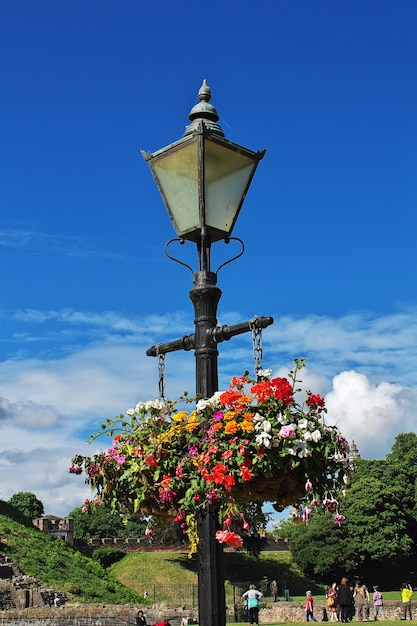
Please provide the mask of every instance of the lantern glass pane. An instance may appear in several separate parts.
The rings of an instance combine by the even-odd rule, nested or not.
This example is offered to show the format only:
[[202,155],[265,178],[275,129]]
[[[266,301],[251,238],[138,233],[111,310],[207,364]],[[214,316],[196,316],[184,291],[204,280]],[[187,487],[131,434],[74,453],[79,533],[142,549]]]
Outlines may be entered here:
[[205,146],[205,207],[206,211],[205,220],[208,228],[230,234],[243,201],[251,177],[257,161],[226,146],[210,141],[206,141]]
[[177,234],[181,236],[191,231],[200,230],[198,190],[198,155],[197,142],[193,142],[185,146],[167,153],[163,156],[154,160],[151,166],[160,187],[165,204]]

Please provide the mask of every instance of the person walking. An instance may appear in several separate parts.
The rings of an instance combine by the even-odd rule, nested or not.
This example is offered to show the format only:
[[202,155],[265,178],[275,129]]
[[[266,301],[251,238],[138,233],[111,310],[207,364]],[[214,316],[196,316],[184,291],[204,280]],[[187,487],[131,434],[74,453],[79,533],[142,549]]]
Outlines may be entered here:
[[356,601],[356,616],[359,621],[369,621],[369,602],[370,598],[368,589],[365,584],[363,584],[359,581],[357,581],[354,591],[353,595]]
[[337,590],[337,584],[335,581],[327,592],[327,606],[330,611],[331,615],[330,622],[338,622],[337,609],[337,601],[338,597]]
[[254,584],[251,584],[246,592],[242,596],[246,601],[247,599],[248,607],[249,621],[251,625],[255,624],[259,624],[259,601],[263,594],[258,590]]
[[347,577],[343,577],[341,580],[341,583],[338,588],[338,607],[340,607],[340,621],[343,623],[351,622],[355,611],[355,605],[354,600],[353,593],[348,583]]
[[402,584],[401,591],[401,595],[403,610],[403,614],[401,618],[402,620],[406,620],[408,615],[410,620],[412,620],[412,614],[411,601],[413,593],[413,590],[409,582],[407,582]]
[[373,585],[373,598],[374,616],[374,620],[377,620],[379,616],[384,620],[388,619],[385,617],[383,603],[383,598],[382,594],[379,589],[378,585]]
[[307,597],[305,609],[306,615],[306,621],[309,622],[311,617],[312,622],[316,622],[318,621],[314,616],[314,600],[311,591],[307,591],[306,594]]

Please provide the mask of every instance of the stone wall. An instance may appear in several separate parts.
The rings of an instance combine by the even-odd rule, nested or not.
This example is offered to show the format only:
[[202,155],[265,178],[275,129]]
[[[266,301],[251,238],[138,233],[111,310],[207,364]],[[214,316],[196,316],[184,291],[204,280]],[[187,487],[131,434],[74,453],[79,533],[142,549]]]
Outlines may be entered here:
[[[147,607],[136,605],[80,605],[68,603],[62,607],[56,608],[30,608],[19,610],[0,611],[0,626],[134,626],[136,614],[139,608],[143,609],[147,617],[148,624],[151,625],[158,621],[168,620],[172,626],[180,626],[182,618],[197,620],[197,612],[193,610],[185,610],[178,606],[164,604]],[[260,623],[268,623],[305,622],[304,603],[282,601],[275,603],[270,603],[260,610]],[[385,601],[384,607],[386,618],[393,620],[400,620],[402,613],[402,605],[400,601]],[[316,600],[315,615],[319,621],[323,621],[324,601]],[[234,622],[234,607],[228,607],[227,621]],[[417,605],[413,606],[413,614],[417,618]]]
[[151,625],[158,621],[168,620],[172,626],[180,626],[182,618],[186,618],[196,621],[197,615],[196,611],[188,611],[176,606],[164,605],[149,607],[134,605],[77,605],[68,603],[61,607],[28,608],[23,610],[16,610],[0,611],[0,626],[134,626],[136,614],[139,609],[143,609],[147,618],[147,623]]

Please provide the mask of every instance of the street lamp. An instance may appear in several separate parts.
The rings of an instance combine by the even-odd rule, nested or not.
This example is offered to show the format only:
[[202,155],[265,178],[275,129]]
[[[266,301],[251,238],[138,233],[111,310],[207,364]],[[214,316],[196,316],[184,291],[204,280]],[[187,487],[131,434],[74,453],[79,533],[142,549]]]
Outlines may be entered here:
[[[258,164],[266,150],[254,152],[227,140],[218,122],[219,116],[214,106],[210,104],[211,92],[205,80],[198,94],[200,102],[192,108],[189,117],[191,124],[187,126],[183,138],[154,153],[141,152],[149,165],[178,237],[167,243],[166,255],[193,270],[193,288],[190,293],[195,315],[195,332],[174,341],[149,348],[146,355],[155,356],[182,349],[187,350],[194,349],[196,361],[196,393],[203,398],[210,398],[218,389],[218,343],[250,330],[265,328],[274,321],[271,317],[257,317],[250,321],[230,326],[217,327],[217,308],[222,292],[216,285],[218,272],[211,271],[210,251],[213,243],[222,240],[229,242],[235,223]],[[199,510],[198,519],[198,556],[199,626],[224,626],[226,621],[223,558],[223,547],[214,537],[218,528],[217,509],[213,504]],[[198,256],[198,272],[168,254],[168,246],[175,241],[182,243],[187,240],[196,243]]]

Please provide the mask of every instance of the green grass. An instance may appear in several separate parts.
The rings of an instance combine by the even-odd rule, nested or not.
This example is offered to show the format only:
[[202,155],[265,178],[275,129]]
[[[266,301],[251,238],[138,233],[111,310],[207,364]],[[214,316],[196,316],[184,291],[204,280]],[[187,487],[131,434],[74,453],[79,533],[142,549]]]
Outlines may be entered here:
[[14,511],[5,503],[0,500],[0,552],[10,557],[24,574],[40,579],[47,587],[66,592],[71,601],[83,603],[127,603],[140,601],[136,594],[114,578],[96,562],[86,557],[63,541],[55,540],[46,533],[35,528],[30,522],[26,524],[12,518]]
[[[159,589],[163,586],[197,584],[197,562],[195,558],[188,559],[186,552],[143,552],[129,553],[121,560],[111,566],[110,570],[113,576],[121,582],[142,595],[145,588],[151,593],[154,586]],[[316,584],[304,576],[293,561],[290,552],[262,552],[259,560],[245,553],[233,552],[225,552],[225,579],[231,583],[246,583],[250,582],[276,579],[280,581],[286,581],[286,587],[290,589],[292,595],[297,593],[304,598],[306,589],[311,589],[315,594],[323,591],[323,587]],[[162,600],[167,601],[167,597]]]

